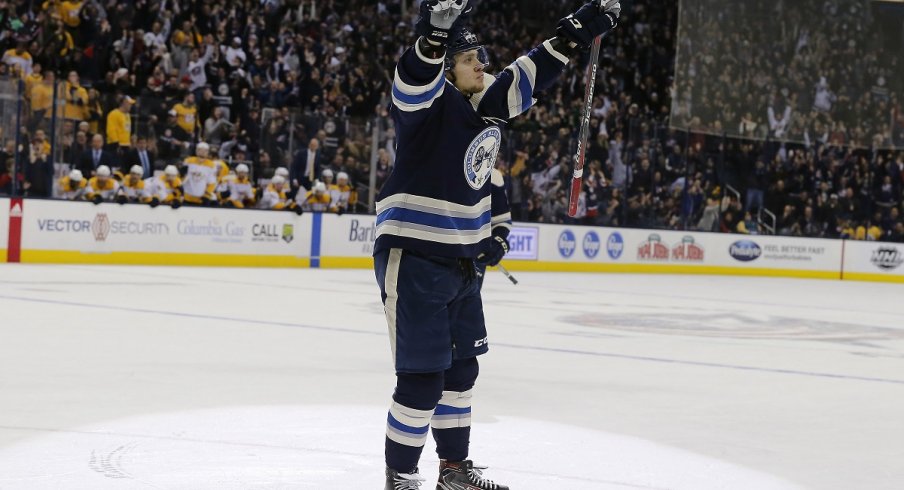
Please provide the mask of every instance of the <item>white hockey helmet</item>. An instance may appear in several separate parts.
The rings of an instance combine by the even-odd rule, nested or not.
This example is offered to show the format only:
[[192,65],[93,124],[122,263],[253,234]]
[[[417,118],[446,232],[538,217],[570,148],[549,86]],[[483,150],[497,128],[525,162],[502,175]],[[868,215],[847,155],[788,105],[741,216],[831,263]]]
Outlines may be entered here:
[[313,191],[316,193],[321,193],[326,192],[326,186],[323,182],[317,181],[316,181],[313,186]]
[[111,176],[111,172],[110,168],[106,165],[101,165],[97,167],[96,171],[96,175],[99,177],[109,177]]
[[275,185],[276,186],[285,184],[286,180],[283,176],[279,175],[275,175],[271,180],[271,184]]
[[283,176],[281,177],[288,178],[289,176],[289,170],[285,167],[277,167],[275,170],[274,175],[279,176]]
[[164,174],[167,176],[171,177],[175,177],[179,175],[179,171],[175,165],[167,165],[164,170]]
[[140,176],[144,174],[144,171],[142,167],[138,165],[133,165],[130,169],[130,174],[135,174]]
[[238,174],[248,174],[250,170],[249,171],[249,167],[245,164],[240,164],[236,166],[235,171]]
[[340,171],[336,176],[337,182],[343,180],[348,181],[349,177],[347,173],[345,172]]
[[330,169],[328,168],[323,170],[321,175],[326,178],[327,177],[332,178],[334,175],[333,171]]
[[209,152],[210,148],[209,144],[205,142],[201,142],[196,145],[196,152],[199,153],[203,151],[205,152]]
[[72,181],[79,181],[83,180],[83,175],[81,171],[77,169],[73,169],[69,174],[69,179]]

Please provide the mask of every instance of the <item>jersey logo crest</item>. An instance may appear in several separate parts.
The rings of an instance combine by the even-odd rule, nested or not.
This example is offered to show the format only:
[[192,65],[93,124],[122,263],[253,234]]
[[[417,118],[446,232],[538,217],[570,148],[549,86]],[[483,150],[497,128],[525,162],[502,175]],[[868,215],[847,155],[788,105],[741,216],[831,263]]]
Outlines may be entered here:
[[475,137],[469,146],[464,158],[464,171],[465,177],[470,187],[476,190],[481,189],[490,179],[491,172],[494,167],[497,155],[501,142],[501,130],[497,127],[488,127]]

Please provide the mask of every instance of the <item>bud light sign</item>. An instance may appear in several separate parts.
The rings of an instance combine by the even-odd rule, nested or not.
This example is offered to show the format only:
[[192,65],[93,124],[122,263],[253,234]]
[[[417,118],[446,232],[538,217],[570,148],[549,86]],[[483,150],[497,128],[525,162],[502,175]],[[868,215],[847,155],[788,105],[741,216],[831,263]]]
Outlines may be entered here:
[[747,262],[753,261],[760,257],[762,250],[760,246],[755,242],[751,240],[738,240],[730,245],[729,254],[738,261]]
[[509,235],[507,239],[509,243],[509,250],[505,257],[506,259],[523,260],[537,260],[539,247],[539,229],[535,227],[512,227]]
[[614,232],[609,235],[607,242],[607,250],[609,257],[614,260],[618,260],[621,256],[623,252],[624,248],[624,240],[619,232]]
[[588,231],[585,235],[583,241],[583,250],[586,257],[592,259],[596,257],[600,249],[600,241],[599,237],[596,232],[592,231]]
[[560,235],[558,239],[558,250],[562,257],[569,258],[573,255],[576,248],[576,242],[575,235],[569,230],[565,230]]

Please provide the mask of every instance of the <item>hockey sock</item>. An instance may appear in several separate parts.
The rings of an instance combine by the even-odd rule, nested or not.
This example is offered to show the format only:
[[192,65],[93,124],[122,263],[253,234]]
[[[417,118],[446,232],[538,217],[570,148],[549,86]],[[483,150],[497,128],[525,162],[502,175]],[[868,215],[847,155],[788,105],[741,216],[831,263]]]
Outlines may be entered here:
[[442,393],[443,373],[416,374],[397,373],[397,384],[388,416],[385,446],[386,467],[400,472],[411,473],[416,467],[428,435],[430,422],[436,404]]
[[466,459],[468,454],[471,420],[471,402],[472,388],[477,377],[479,369],[476,357],[468,359],[454,360],[451,368],[444,373],[444,390],[431,419],[431,425],[439,458],[450,461],[461,461]]

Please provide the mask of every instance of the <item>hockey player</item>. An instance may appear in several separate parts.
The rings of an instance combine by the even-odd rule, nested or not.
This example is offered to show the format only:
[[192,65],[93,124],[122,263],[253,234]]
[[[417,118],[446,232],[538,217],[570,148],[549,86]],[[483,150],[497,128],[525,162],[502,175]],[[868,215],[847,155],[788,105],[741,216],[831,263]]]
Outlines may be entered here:
[[304,211],[321,212],[328,212],[331,200],[331,198],[326,185],[322,182],[316,180],[312,186],[312,190],[308,192],[301,198],[303,192],[299,192],[295,203]]
[[73,169],[68,175],[61,178],[58,183],[59,195],[60,198],[66,200],[83,200],[86,190],[87,181],[84,179],[81,171],[77,169]]
[[253,207],[255,203],[255,189],[249,175],[249,167],[245,164],[238,164],[235,170],[235,176],[226,180],[227,188],[225,195],[221,203],[227,207],[233,207],[238,208]]
[[281,175],[274,175],[269,184],[263,192],[259,207],[263,209],[280,210],[291,209],[295,209],[295,203],[287,198],[286,193],[288,189],[286,178]]
[[354,206],[357,202],[357,191],[350,185],[348,173],[339,171],[336,175],[336,184],[334,184],[328,189],[331,200],[329,210],[340,215],[348,211],[350,206]]
[[124,204],[128,202],[133,203],[147,203],[151,200],[147,192],[146,183],[142,178],[144,171],[143,167],[139,165],[133,165],[130,169],[130,173],[122,179],[121,185],[117,193],[116,200],[119,204]]
[[374,249],[375,271],[384,304],[396,374],[396,386],[385,432],[386,490],[418,489],[423,481],[416,467],[431,426],[441,464],[437,490],[508,490],[503,486],[487,480],[468,458],[472,389],[478,373],[477,357],[488,350],[477,272],[481,267],[496,265],[508,248],[504,226],[493,227],[491,192],[495,159],[501,143],[501,125],[531,107],[536,93],[552,85],[562,73],[570,55],[588,48],[594,38],[615,28],[620,10],[618,0],[606,0],[603,6],[590,2],[558,23],[558,36],[546,41],[493,77],[484,73],[488,56],[475,35],[463,29],[461,14],[470,10],[469,0],[424,0],[416,26],[419,38],[400,58],[394,74],[391,112],[398,136],[396,165],[378,195],[376,240]]
[[186,179],[184,183],[184,201],[188,204],[200,206],[208,206],[215,203],[214,192],[217,181],[217,169],[215,163],[209,157],[209,147],[207,143],[201,142],[196,145],[196,155],[187,158],[183,161],[186,168]]
[[112,177],[112,173],[109,167],[105,165],[101,165],[97,168],[95,176],[88,180],[85,191],[86,199],[100,205],[101,202],[111,201],[115,195],[119,186],[117,182]]
[[171,205],[175,209],[179,208],[182,204],[183,188],[183,184],[176,166],[172,165],[167,165],[164,170],[163,174],[153,180],[152,188],[149,193],[150,199],[149,203],[152,208],[162,203]]

